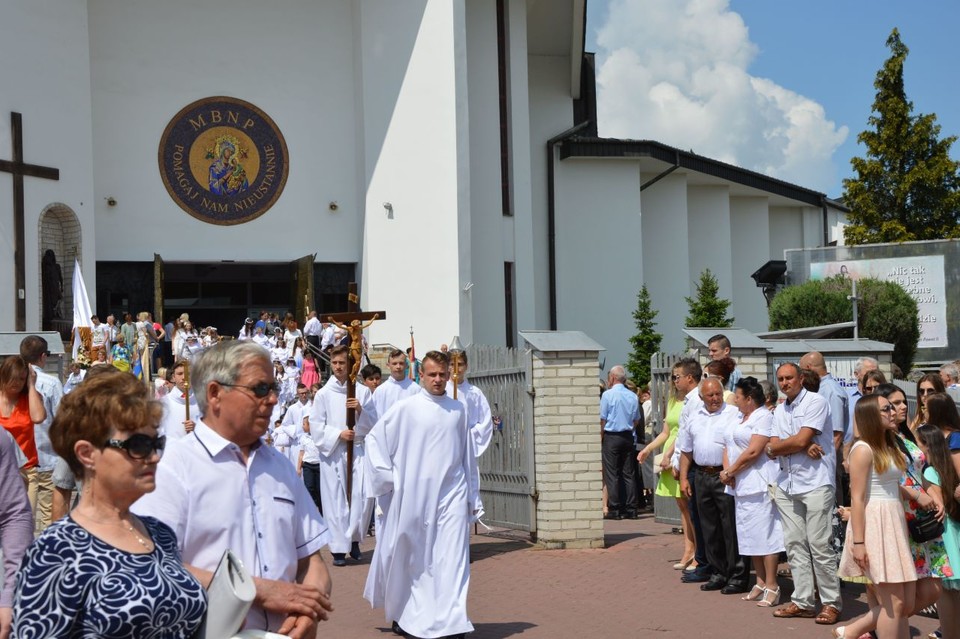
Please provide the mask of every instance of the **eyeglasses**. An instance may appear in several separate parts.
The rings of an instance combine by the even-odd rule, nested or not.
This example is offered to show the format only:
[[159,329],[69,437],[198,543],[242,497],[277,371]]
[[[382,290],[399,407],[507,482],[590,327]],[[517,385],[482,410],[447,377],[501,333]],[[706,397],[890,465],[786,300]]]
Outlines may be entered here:
[[873,393],[879,386],[879,384],[875,385],[868,385],[864,387],[864,390],[868,393]]
[[154,452],[161,456],[165,446],[166,440],[166,436],[159,436],[154,438],[141,433],[137,433],[124,440],[111,439],[106,442],[105,447],[124,450],[131,459],[138,460],[142,460],[147,458]]
[[685,376],[683,375],[676,374],[672,375],[672,381],[677,381],[683,377]]
[[218,383],[223,386],[235,388],[244,388],[251,391],[256,398],[261,399],[267,398],[271,392],[276,395],[280,395],[280,386],[276,382],[272,383],[263,382],[253,385],[232,384],[218,381]]
[[918,390],[918,394],[923,395],[932,394],[936,392],[937,391],[933,388],[921,388]]
[[888,404],[880,408],[880,411],[885,412],[892,412],[896,410],[894,406],[890,404]]

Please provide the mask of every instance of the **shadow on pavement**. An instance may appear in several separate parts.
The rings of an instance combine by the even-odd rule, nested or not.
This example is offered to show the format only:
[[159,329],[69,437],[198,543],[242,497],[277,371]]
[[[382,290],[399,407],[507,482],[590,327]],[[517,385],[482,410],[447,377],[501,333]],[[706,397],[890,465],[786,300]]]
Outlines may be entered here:
[[471,562],[475,562],[502,554],[529,549],[534,545],[529,542],[521,540],[498,540],[498,541],[479,543],[472,543],[470,552]]
[[470,634],[471,639],[504,639],[522,634],[526,631],[537,627],[537,625],[529,622],[507,622],[503,623],[490,623],[474,624],[475,632]]
[[605,548],[610,548],[619,544],[636,539],[651,536],[645,533],[634,531],[631,532],[605,533],[604,540]]

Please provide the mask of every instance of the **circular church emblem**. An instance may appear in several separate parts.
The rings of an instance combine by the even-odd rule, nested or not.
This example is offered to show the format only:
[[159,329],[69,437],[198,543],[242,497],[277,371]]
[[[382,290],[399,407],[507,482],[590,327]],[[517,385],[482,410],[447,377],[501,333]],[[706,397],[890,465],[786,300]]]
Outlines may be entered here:
[[221,225],[240,224],[254,219],[265,213],[276,201],[284,187],[288,172],[288,153],[284,139],[278,127],[263,111],[248,102],[228,97],[211,97],[190,104],[177,113],[164,130],[158,153],[161,177],[170,196],[187,213],[205,222]]

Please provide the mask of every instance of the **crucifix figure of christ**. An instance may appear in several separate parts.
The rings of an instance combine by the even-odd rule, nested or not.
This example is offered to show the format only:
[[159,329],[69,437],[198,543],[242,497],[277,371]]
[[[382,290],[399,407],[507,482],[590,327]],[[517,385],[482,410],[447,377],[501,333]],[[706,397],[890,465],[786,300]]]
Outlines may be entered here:
[[[347,428],[353,430],[356,423],[356,377],[359,370],[362,353],[362,331],[378,319],[386,319],[386,311],[368,312],[360,312],[359,307],[359,298],[357,294],[357,286],[355,282],[350,282],[348,292],[348,312],[328,315],[326,320],[345,330],[351,339],[350,349],[351,367],[347,382]],[[348,505],[351,501],[352,495],[354,446],[352,441],[347,441],[347,469],[346,490]]]
[[24,200],[24,176],[55,180],[59,180],[59,169],[24,163],[23,155],[22,115],[11,111],[12,161],[0,160],[0,172],[12,173],[13,179],[13,195],[15,270],[15,289],[16,331],[26,331],[25,245]]

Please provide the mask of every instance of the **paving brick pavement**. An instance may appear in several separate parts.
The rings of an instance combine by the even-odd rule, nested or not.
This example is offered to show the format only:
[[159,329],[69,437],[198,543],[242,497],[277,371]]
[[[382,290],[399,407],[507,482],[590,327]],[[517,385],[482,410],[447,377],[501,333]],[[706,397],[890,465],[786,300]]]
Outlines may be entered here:
[[[472,537],[473,557],[468,610],[476,631],[469,639],[555,639],[605,637],[669,638],[678,637],[727,639],[778,637],[831,637],[831,627],[815,625],[812,619],[790,620],[772,618],[771,611],[740,600],[738,595],[724,596],[717,592],[701,592],[696,584],[682,584],[672,564],[678,561],[682,547],[681,536],[671,533],[671,526],[655,523],[650,515],[635,521],[605,522],[606,550],[539,550],[515,534],[504,531]],[[331,620],[321,626],[318,637],[391,639],[392,634],[381,610],[372,610],[361,595],[374,542],[366,543],[363,563],[333,569],[335,611]],[[844,620],[866,611],[865,597],[860,586],[844,586]],[[914,617],[911,621],[914,636],[924,637],[939,624],[934,618]],[[791,586],[789,578],[780,578],[786,592]]]

